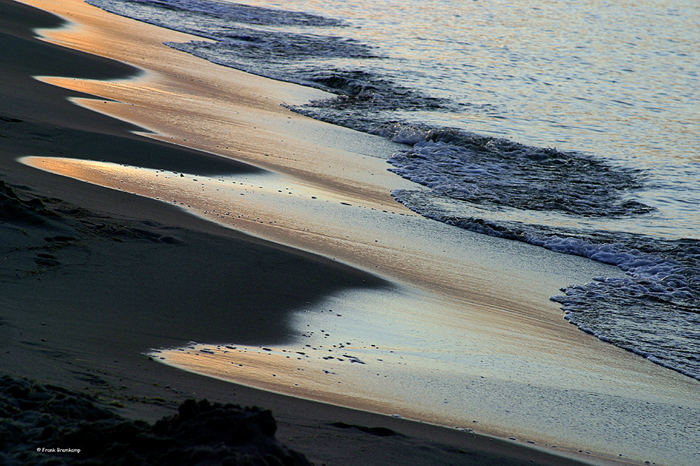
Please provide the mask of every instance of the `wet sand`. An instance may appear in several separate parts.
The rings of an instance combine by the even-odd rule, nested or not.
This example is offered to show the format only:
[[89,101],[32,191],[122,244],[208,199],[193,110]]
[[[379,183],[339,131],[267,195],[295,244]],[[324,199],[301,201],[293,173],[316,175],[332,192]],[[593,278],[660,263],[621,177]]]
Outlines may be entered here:
[[[308,403],[191,375],[148,362],[141,353],[151,348],[179,347],[190,341],[247,345],[285,345],[277,356],[303,342],[298,313],[318,314],[330,298],[359,290],[371,307],[373,293],[413,288],[413,310],[432,302],[430,323],[447,319],[468,338],[478,342],[476,354],[496,354],[487,371],[489,383],[474,391],[467,407],[489,406],[479,430],[507,436],[515,417],[478,398],[498,390],[497,406],[508,397],[532,401],[527,408],[540,423],[552,418],[547,409],[560,409],[557,420],[592,412],[595,422],[579,421],[603,437],[645,431],[644,416],[666,431],[658,449],[661,458],[675,447],[666,437],[692,438],[692,432],[678,432],[697,409],[697,383],[581,333],[562,319],[560,310],[546,299],[568,280],[582,279],[602,269],[592,263],[450,230],[417,217],[391,199],[389,189],[407,183],[387,172],[381,155],[391,148],[387,142],[299,117],[279,106],[319,93],[218,67],[160,45],[163,40],[187,40],[183,35],[118,18],[77,2],[37,4],[81,23],[79,28],[41,31],[52,41],[129,63],[147,71],[32,42],[33,46],[68,58],[28,63],[11,56],[17,74],[6,79],[21,90],[9,89],[7,121],[12,142],[4,148],[3,168],[10,183],[32,187],[36,196],[55,196],[59,211],[65,202],[101,213],[67,214],[68,245],[48,245],[42,229],[30,230],[31,248],[51,248],[42,259],[59,263],[7,282],[4,306],[14,322],[38,339],[48,314],[56,316],[52,324],[63,328],[61,349],[16,336],[11,368],[21,375],[29,357],[43,376],[75,384],[65,371],[78,360],[85,372],[68,370],[78,382],[103,371],[109,396],[116,396],[112,383],[129,371],[141,372],[145,378],[130,379],[126,392],[146,390],[156,398],[185,396],[176,381],[212,399],[229,399],[231,395],[282,408],[290,432],[301,432],[299,416]],[[362,420],[400,427],[423,440],[467,441],[531,455],[540,454],[507,442],[353,411]],[[560,408],[593,396],[605,396],[603,407],[634,411],[606,432],[607,415],[588,408],[570,413]],[[325,397],[294,394],[387,413],[370,398],[325,389]],[[12,157],[39,156],[24,162],[56,173],[170,203],[176,207],[62,178],[14,162]],[[242,382],[287,393],[265,373]],[[312,404],[314,421],[345,410],[325,405]],[[423,231],[428,224],[447,240],[444,251],[429,250],[434,231]],[[155,409],[147,403],[129,403],[125,410],[141,415]],[[533,440],[550,446],[558,437],[546,438],[541,427],[532,431]],[[252,235],[248,236],[186,214],[181,208]],[[483,378],[484,366],[471,368],[463,379]],[[283,360],[274,363],[275,372],[296,369]],[[68,315],[81,325],[69,329],[59,323]],[[661,409],[670,401],[681,404],[679,413]],[[139,125],[115,121],[86,109],[96,110]],[[662,425],[667,416],[681,420],[681,426]],[[337,426],[314,435],[348,433]],[[446,424],[445,418],[415,415],[411,416]],[[12,32],[29,37],[16,20]],[[575,434],[569,433],[569,448],[576,452]],[[583,388],[584,392],[557,399],[565,392]],[[65,359],[62,370],[47,356]],[[116,354],[127,361],[104,364]],[[598,454],[615,456],[597,444]],[[151,377],[162,377],[153,385],[143,382]],[[322,448],[306,437],[308,448]],[[42,75],[41,82],[28,79],[28,75]],[[46,77],[79,75],[88,79]],[[426,464],[444,462],[435,455]],[[533,402],[538,396],[555,402]],[[579,384],[596,377],[600,383]],[[38,310],[29,317],[22,310]],[[87,100],[85,93],[102,97]]]
[[[131,418],[150,420],[174,413],[181,401],[192,397],[271,408],[278,423],[277,437],[316,463],[441,464],[466,462],[521,463],[533,459],[557,465],[567,461],[507,442],[302,400],[206,378],[153,362],[144,353],[154,346],[180,346],[191,339],[206,341],[232,338],[252,344],[285,340],[289,331],[289,309],[320,299],[326,293],[351,286],[384,287],[384,281],[316,256],[265,242],[201,220],[159,202],[54,176],[16,162],[17,157],[35,154],[91,158],[98,152],[101,159],[192,173],[252,173],[256,169],[200,152],[150,141],[130,132],[139,128],[77,107],[65,97],[87,96],[49,86],[30,77],[39,74],[111,79],[139,74],[133,67],[41,42],[31,33],[33,27],[56,27],[62,24],[56,17],[5,0],[0,2],[3,45],[0,95],[4,106],[0,114],[0,172],[2,177],[0,307],[0,339],[3,372],[16,377],[27,377],[91,395],[109,408]],[[391,429],[392,435],[375,435],[375,427]]]

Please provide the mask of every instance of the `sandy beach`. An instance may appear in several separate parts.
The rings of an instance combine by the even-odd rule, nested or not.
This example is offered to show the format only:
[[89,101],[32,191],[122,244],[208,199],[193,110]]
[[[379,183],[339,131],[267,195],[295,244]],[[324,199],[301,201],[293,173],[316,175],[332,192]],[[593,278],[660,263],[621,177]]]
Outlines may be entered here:
[[[270,409],[277,422],[276,440],[317,464],[448,464],[691,463],[697,459],[698,382],[587,335],[565,321],[557,304],[548,300],[562,286],[612,272],[610,267],[526,245],[474,234],[424,219],[393,200],[390,192],[411,183],[387,171],[386,157],[396,145],[382,139],[302,117],[282,106],[320,97],[323,92],[224,68],[165,46],[162,42],[191,40],[191,36],[115,16],[78,1],[0,2],[2,42],[0,86],[0,336],[5,386],[23,377],[83,394],[112,414],[151,422],[174,413],[186,398]],[[69,453],[60,457],[68,462],[95,459]],[[27,453],[45,445],[25,445]]]

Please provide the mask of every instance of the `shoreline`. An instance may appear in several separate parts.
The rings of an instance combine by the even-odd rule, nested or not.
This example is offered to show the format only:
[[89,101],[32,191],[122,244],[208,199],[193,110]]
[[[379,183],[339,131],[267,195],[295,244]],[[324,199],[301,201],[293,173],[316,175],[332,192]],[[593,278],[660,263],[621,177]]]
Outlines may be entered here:
[[[106,191],[99,188],[92,187],[88,188],[84,187],[78,188],[73,181],[66,183],[48,175],[43,175],[37,178],[53,179],[51,185],[65,185],[65,187],[56,189],[65,193],[73,192],[73,198],[77,199],[81,197],[80,195],[75,196],[75,191],[89,192],[93,194],[100,193],[98,197],[113,203],[117,199],[128,199],[125,204],[137,204],[144,208],[148,205],[153,204],[154,205],[147,208],[151,211],[154,209],[158,211],[170,210],[170,212],[164,218],[177,221],[172,225],[197,225],[197,228],[206,231],[215,231],[217,235],[224,237],[235,237],[239,238],[243,235],[228,231],[224,233],[223,229],[217,226],[211,225],[205,226],[203,221],[196,219],[184,220],[188,214],[177,212],[171,208],[160,205],[156,205],[152,201],[142,200],[135,201],[132,196],[119,193],[107,193],[101,191]],[[258,164],[264,168],[273,168],[277,170],[281,167],[287,170],[290,174],[304,178],[313,186],[321,186],[325,189],[331,192],[340,193],[345,196],[348,196],[348,187],[353,185],[353,180],[357,179],[358,173],[362,170],[358,167],[349,173],[348,177],[344,179],[337,177],[333,177],[330,183],[326,182],[330,178],[326,172],[320,175],[311,173],[310,168],[296,169],[292,169],[277,161],[270,163],[264,160],[265,155],[256,154],[252,149],[247,148],[242,152],[246,152],[246,156],[242,157],[244,160]],[[87,100],[81,99],[81,105],[104,114],[108,114],[114,116],[121,116],[125,120],[133,121],[141,126],[143,122],[138,120],[139,111],[143,112],[147,112],[153,101],[145,101],[127,106],[108,101],[100,100]],[[116,96],[110,94],[115,91],[113,87],[120,87],[118,90],[126,93],[131,92],[126,88],[129,86],[119,86],[113,81],[105,83],[94,81],[89,82],[68,78],[43,78],[47,82],[61,86],[88,94],[100,95],[106,97],[114,98]],[[350,193],[355,196],[354,199],[363,202],[371,203],[377,206],[383,206],[391,205],[398,209],[402,208],[392,200],[387,192],[382,193],[378,187],[382,185],[382,183],[373,184],[369,195],[364,194],[365,189],[368,185],[363,181],[363,188],[359,189],[355,187],[349,190]],[[196,128],[186,135],[168,136],[167,127],[164,135],[158,136],[151,135],[151,138],[159,139],[170,142],[178,143],[178,138],[183,138],[180,142],[184,145],[185,142],[192,143],[191,137],[199,132]],[[265,111],[266,117],[276,112],[285,113],[279,110],[271,111],[273,104],[268,101],[262,102],[254,100],[245,102],[248,104],[252,103]],[[234,166],[240,170],[250,170],[246,167],[241,165],[236,165],[237,162],[219,161],[221,165],[220,169],[222,174],[232,170]],[[55,38],[60,36],[63,39],[56,39],[70,43],[67,39],[70,35],[70,31],[64,31],[62,30],[57,33],[52,33],[49,35]],[[220,145],[221,141],[211,140],[213,141],[205,141],[200,149],[206,149],[206,146]],[[208,169],[212,166],[211,161],[215,159],[208,159],[202,162],[201,169]],[[374,164],[378,167],[384,162],[380,159],[376,159],[376,163],[370,156],[367,156],[370,164]],[[253,133],[252,129],[258,128],[244,127],[243,132]],[[258,399],[267,399],[267,395],[258,393],[256,396],[261,397]],[[270,245],[262,241],[251,239],[254,243]],[[142,107],[135,113],[131,111],[133,106]],[[172,134],[180,133],[176,127],[171,128]],[[171,166],[177,171],[181,170],[184,167]],[[284,247],[274,246],[275,249],[288,250]],[[163,218],[163,213],[156,214],[156,218]],[[262,150],[258,150],[258,152],[263,152],[272,146],[267,146]],[[204,245],[209,240],[199,239]],[[361,285],[364,284],[364,280],[371,280],[367,277],[362,279]],[[100,204],[99,202],[92,202],[93,207]],[[115,210],[124,212],[125,208],[119,208]],[[20,172],[26,172],[26,169],[16,169]],[[339,157],[343,160],[347,160],[340,153]],[[238,158],[241,154],[235,154],[233,158]],[[187,173],[197,173],[196,169]],[[375,282],[377,286],[381,286],[381,282]],[[338,283],[342,282],[345,284],[343,279],[339,279]],[[555,305],[549,304],[553,308],[558,308]],[[296,146],[299,147],[308,147],[308,145]],[[190,163],[183,160],[182,164]],[[240,72],[234,72],[238,77]],[[611,354],[617,354],[614,349]],[[182,378],[192,377],[182,375]],[[125,159],[122,163],[129,163]],[[551,316],[551,312],[544,315]],[[249,336],[255,332],[248,332]],[[140,91],[137,85],[135,90]],[[577,332],[574,328],[572,334]],[[59,94],[66,91],[60,90]],[[301,254],[306,257],[306,252]],[[172,113],[166,113],[166,115],[172,115]],[[272,130],[268,128],[268,134]],[[585,340],[588,337],[580,337]],[[264,92],[268,92],[267,87]],[[128,98],[123,100],[128,102]],[[69,106],[74,105],[69,102]],[[162,168],[162,164],[157,166]],[[251,238],[246,237],[246,241]],[[145,128],[150,125],[144,125]],[[319,259],[313,259],[314,262]],[[321,262],[326,261],[323,258]],[[562,327],[557,324],[556,327]],[[279,147],[278,143],[275,147]],[[216,385],[214,382],[210,384]],[[318,148],[315,152],[318,153]],[[168,373],[168,370],[163,371]],[[66,154],[70,156],[73,154]],[[311,163],[302,161],[304,163]],[[387,420],[384,422],[391,422]]]
[[[291,398],[198,376],[151,362],[140,353],[154,344],[171,345],[186,341],[193,330],[204,340],[213,338],[223,322],[232,318],[253,326],[261,339],[279,338],[287,332],[274,329],[266,338],[264,329],[284,315],[275,315],[261,325],[244,310],[231,317],[206,312],[209,325],[199,326],[191,318],[191,302],[181,302],[181,297],[216,295],[217,288],[169,272],[180,266],[228,277],[241,277],[264,264],[296,272],[313,272],[321,263],[326,271],[318,276],[323,283],[334,286],[326,272],[339,270],[337,285],[347,286],[348,278],[365,287],[368,277],[319,258],[245,236],[151,200],[63,179],[19,164],[13,159],[26,153],[74,154],[100,148],[106,157],[119,158],[127,151],[167,160],[172,168],[195,172],[212,165],[205,154],[182,148],[173,148],[129,134],[133,126],[85,111],[64,100],[68,92],[33,81],[25,71],[37,67],[32,56],[12,56],[3,78],[2,144],[0,151],[3,186],[11,185],[12,215],[3,210],[2,245],[12,245],[12,251],[3,250],[3,271],[1,279],[3,372],[18,377],[28,377],[91,395],[126,417],[151,421],[174,412],[181,401],[193,397],[272,408],[279,427],[277,437],[318,463],[347,464],[355,460],[392,464],[427,464],[472,461],[519,463],[532,459],[548,464],[571,464],[567,460],[503,441],[464,435],[444,429]],[[93,75],[104,79],[132,69],[103,59],[44,44],[32,38],[29,27],[54,27],[60,23],[49,15],[11,2],[2,2],[5,38],[34,53],[48,48],[63,64],[52,72]],[[236,296],[235,300],[251,309],[268,307],[260,299],[310,299],[294,284],[286,290],[275,287]],[[353,426],[382,426],[397,433],[383,438]],[[165,302],[168,306],[170,325],[153,327]],[[227,266],[219,261],[206,260],[234,255],[242,264]],[[229,172],[242,168],[234,163],[222,163],[218,171]],[[294,275],[281,269],[271,283],[283,283],[282,277]],[[216,303],[230,302],[232,297],[212,296]],[[147,258],[145,264],[136,264],[133,258]],[[143,317],[135,310],[151,310]],[[138,283],[151,284],[139,291]],[[255,277],[270,282],[262,273]],[[134,308],[135,300],[144,304]]]

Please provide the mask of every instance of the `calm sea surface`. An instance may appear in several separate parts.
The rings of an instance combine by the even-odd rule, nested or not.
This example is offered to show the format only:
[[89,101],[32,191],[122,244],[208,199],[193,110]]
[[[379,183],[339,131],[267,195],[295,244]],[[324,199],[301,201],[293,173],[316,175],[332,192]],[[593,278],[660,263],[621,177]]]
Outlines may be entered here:
[[406,146],[402,151],[387,155],[387,168],[422,185],[422,189],[394,191],[396,199],[424,216],[465,229],[522,241],[616,265],[626,272],[624,278],[599,277],[593,283],[573,285],[553,300],[561,303],[568,320],[604,340],[643,355],[661,364],[700,380],[700,101],[700,3],[693,1],[504,1],[399,0],[250,1],[245,4],[204,0],[88,0],[93,4],[115,13],[215,40],[167,44],[214,62],[266,76],[320,88],[335,94],[334,98],[294,108],[299,113],[389,138]]

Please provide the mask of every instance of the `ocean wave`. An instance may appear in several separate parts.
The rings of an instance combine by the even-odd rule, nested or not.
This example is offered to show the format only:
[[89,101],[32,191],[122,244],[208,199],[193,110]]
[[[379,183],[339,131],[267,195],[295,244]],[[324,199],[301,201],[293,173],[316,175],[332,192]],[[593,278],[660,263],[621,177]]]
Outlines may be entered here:
[[471,134],[456,129],[404,128],[399,126],[391,136],[394,141],[411,143],[418,140],[411,148],[395,153],[389,161],[394,167],[392,171],[410,180],[429,187],[439,194],[476,204],[497,207],[503,206],[542,211],[556,211],[585,216],[610,217],[650,213],[653,209],[629,197],[633,190],[641,187],[639,172],[621,167],[614,167],[598,159],[571,152],[563,152],[550,148],[531,147],[508,140]]
[[[232,22],[264,26],[296,26],[319,27],[345,27],[345,22],[336,19],[300,12],[285,11],[230,2],[206,0],[123,0],[119,1],[107,0],[86,0],[89,4],[122,16],[129,17],[153,24],[157,24],[167,28],[181,30],[186,28],[192,31],[205,29],[195,26],[196,22],[191,16],[196,15],[206,16],[211,27],[211,19],[221,20],[226,26]],[[167,10],[171,13],[166,19],[162,15],[163,10]]]
[[[166,44],[216,63],[280,80],[316,87],[336,95],[331,98],[291,108],[295,111],[317,119],[385,137],[407,146],[390,157],[393,172],[426,187],[422,190],[395,190],[395,199],[426,217],[484,234],[526,242],[559,252],[578,255],[617,266],[626,273],[623,278],[602,277],[586,285],[568,287],[553,300],[561,304],[567,319],[586,332],[700,380],[700,336],[697,331],[700,302],[700,247],[696,239],[669,240],[638,234],[582,227],[595,221],[642,218],[654,214],[654,208],[641,201],[637,193],[649,184],[643,171],[578,152],[529,146],[506,139],[475,134],[464,130],[426,124],[431,113],[491,113],[496,107],[434,96],[404,83],[407,70],[396,70],[376,47],[341,35],[342,28],[327,35],[328,29],[346,27],[345,22],[315,15],[207,0],[88,0],[92,4],[113,13],[214,40]],[[566,228],[547,223],[547,215],[564,215],[582,228]],[[540,215],[535,222],[518,222],[511,218],[533,218],[532,211]],[[509,213],[511,220],[493,220],[497,213]],[[320,28],[324,33],[314,35],[312,28]]]
[[700,380],[700,276],[700,241],[693,239],[664,240],[645,235],[620,232],[590,231],[508,221],[486,220],[482,218],[458,216],[442,205],[444,197],[431,191],[397,190],[392,193],[397,200],[423,216],[464,229],[491,236],[524,242],[562,253],[586,257],[596,261],[616,266],[625,272],[624,277],[599,277],[586,285],[573,285],[561,290],[564,294],[550,299],[562,305],[566,319],[584,331],[610,343],[641,355],[659,364]]

